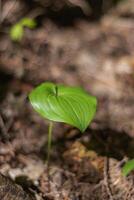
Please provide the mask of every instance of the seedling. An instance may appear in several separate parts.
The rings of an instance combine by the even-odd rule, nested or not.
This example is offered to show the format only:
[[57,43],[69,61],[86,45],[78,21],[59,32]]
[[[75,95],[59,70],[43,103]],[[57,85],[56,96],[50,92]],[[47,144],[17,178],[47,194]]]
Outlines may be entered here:
[[35,110],[43,117],[49,120],[50,120],[48,132],[48,150],[47,161],[49,162],[51,146],[52,131],[53,125],[53,121],[58,122],[63,122],[73,126],[77,128],[83,133],[86,129],[93,118],[95,114],[96,111],[97,101],[95,97],[91,96],[85,91],[82,88],[78,87],[72,87],[61,85],[56,85],[52,83],[48,82],[46,82],[38,86],[29,94],[29,98],[32,105]]
[[123,175],[126,176],[132,171],[134,170],[134,159],[127,161],[125,165],[123,166],[122,171]]
[[22,38],[24,34],[24,27],[26,27],[32,29],[36,27],[36,21],[33,19],[28,18],[24,18],[22,19],[17,23],[11,27],[10,34],[11,39],[14,41],[21,41]]

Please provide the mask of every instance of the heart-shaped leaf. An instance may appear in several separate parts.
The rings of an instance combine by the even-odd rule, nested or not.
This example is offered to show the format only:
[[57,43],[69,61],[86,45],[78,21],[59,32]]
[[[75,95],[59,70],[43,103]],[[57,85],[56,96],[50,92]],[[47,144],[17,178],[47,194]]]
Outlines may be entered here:
[[97,102],[95,97],[91,96],[81,88],[77,87],[69,87],[61,85],[56,85],[52,83],[46,82],[48,83],[43,83],[37,87],[30,93],[29,98],[32,105],[35,110],[42,116],[50,120],[59,122],[63,122],[78,128],[81,132],[84,132],[93,118],[96,111],[96,108]]

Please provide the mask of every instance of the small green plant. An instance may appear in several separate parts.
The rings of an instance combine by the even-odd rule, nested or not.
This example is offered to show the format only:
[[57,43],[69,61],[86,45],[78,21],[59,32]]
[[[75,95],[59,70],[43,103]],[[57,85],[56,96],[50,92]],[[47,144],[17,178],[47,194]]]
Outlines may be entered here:
[[134,159],[127,161],[125,165],[123,166],[122,171],[123,175],[126,176],[132,171],[134,170]]
[[35,110],[43,117],[49,120],[50,120],[50,122],[48,132],[48,150],[47,161],[49,162],[50,153],[51,147],[51,139],[52,135],[53,121],[58,122],[63,122],[73,126],[77,128],[83,133],[90,123],[94,116],[96,111],[97,101],[95,97],[91,96],[85,91],[82,88],[78,87],[70,87],[62,85],[56,85],[52,83],[48,82],[46,82],[38,86],[29,94],[29,98],[32,105]]
[[26,27],[32,29],[36,27],[36,21],[33,19],[28,18],[24,18],[22,19],[17,23],[11,27],[10,32],[10,38],[14,41],[21,41],[22,38],[24,34],[24,27]]

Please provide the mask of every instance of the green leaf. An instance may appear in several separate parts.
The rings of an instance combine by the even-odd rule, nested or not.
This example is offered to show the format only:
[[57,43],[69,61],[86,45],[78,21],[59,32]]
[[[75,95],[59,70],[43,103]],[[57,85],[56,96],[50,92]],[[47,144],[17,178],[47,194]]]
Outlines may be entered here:
[[27,18],[23,18],[20,22],[22,25],[23,26],[27,27],[31,29],[35,28],[36,26],[37,25],[35,20],[33,19]]
[[56,85],[52,83],[46,82],[47,83],[43,83],[37,87],[30,93],[29,98],[31,103],[33,107],[39,114],[45,118],[50,120],[59,122],[63,122],[78,128],[81,132],[84,132],[95,115],[97,102],[95,97],[91,96],[81,88],[77,87],[71,87],[60,85]]
[[134,170],[134,159],[133,159],[129,161],[123,166],[122,171],[123,175],[126,176],[133,170]]
[[22,25],[19,23],[18,23],[13,26],[12,27],[10,31],[10,36],[13,41],[20,41],[22,39],[24,32]]

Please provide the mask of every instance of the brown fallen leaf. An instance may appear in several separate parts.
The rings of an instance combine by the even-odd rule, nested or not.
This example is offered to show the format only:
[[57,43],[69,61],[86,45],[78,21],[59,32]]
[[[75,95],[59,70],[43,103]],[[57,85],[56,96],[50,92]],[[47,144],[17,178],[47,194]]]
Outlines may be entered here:
[[91,9],[88,3],[86,2],[88,1],[83,0],[85,1],[81,0],[66,0],[75,6],[79,6],[81,8],[85,15],[89,15],[91,13]]
[[22,186],[20,186],[16,184],[12,181],[6,177],[1,174],[0,175],[0,199],[3,200],[34,200],[36,199],[32,196],[26,193],[21,187]]

